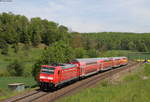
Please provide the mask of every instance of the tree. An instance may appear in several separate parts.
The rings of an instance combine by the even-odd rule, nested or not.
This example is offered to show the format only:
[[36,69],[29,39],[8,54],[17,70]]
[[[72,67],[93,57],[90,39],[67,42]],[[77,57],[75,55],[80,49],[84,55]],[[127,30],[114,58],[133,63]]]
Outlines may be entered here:
[[50,47],[48,49],[48,51],[47,49],[43,55],[45,61],[47,61],[47,63],[62,63],[72,61],[70,60],[74,59],[74,50],[68,45],[70,44],[68,44],[64,41],[60,41],[55,43]]
[[89,51],[88,49],[88,54],[89,58],[94,58],[99,56],[99,51],[98,51],[95,49],[90,49]]
[[35,46],[36,46],[40,44],[41,42],[41,28],[40,30],[41,26],[41,19],[39,18],[32,18],[31,21],[29,29],[30,27],[30,31],[29,31],[31,34],[31,39],[34,47]]
[[17,60],[15,60],[7,66],[7,70],[11,76],[22,76],[23,74],[24,67],[22,63]]
[[130,50],[135,50],[136,47],[134,43],[132,42],[134,41],[130,41],[128,44],[129,51]]
[[57,37],[60,38],[56,41],[61,40],[67,40],[68,38],[68,28],[62,25],[61,24],[58,28],[58,33]]
[[73,32],[75,33],[72,33],[71,39],[70,43],[71,41],[71,46],[74,48],[82,48],[83,47],[83,43],[82,40],[83,42],[82,35],[78,33]]
[[88,54],[86,50],[82,48],[76,48],[75,51],[75,57],[78,58],[84,58],[88,57]]

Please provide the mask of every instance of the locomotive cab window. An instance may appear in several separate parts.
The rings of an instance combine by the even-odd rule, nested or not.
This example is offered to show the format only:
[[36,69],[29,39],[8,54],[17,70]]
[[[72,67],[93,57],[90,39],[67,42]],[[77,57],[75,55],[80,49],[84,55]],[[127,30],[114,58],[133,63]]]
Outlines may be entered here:
[[41,73],[51,74],[55,74],[54,73],[55,68],[51,68],[43,67],[41,69]]

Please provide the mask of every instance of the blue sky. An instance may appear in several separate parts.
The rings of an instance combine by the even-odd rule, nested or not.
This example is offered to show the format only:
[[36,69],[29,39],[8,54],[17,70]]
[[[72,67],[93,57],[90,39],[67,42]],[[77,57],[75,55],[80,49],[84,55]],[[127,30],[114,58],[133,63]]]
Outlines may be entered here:
[[150,32],[150,0],[12,0],[12,2],[0,2],[0,13],[5,12],[11,12],[15,14],[19,14],[27,16],[29,18],[36,17],[40,17],[43,19],[47,19],[50,21],[54,21],[58,23],[66,26],[70,28],[74,31],[83,32],[105,32],[103,31],[110,32]]

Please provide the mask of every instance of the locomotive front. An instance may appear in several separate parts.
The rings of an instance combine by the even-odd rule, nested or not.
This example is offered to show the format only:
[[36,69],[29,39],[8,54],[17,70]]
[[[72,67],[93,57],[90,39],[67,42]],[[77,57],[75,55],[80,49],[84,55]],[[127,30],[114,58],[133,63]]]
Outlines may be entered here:
[[55,79],[56,67],[46,65],[42,65],[41,68],[39,76],[39,85],[42,90],[44,90],[51,89],[55,87]]

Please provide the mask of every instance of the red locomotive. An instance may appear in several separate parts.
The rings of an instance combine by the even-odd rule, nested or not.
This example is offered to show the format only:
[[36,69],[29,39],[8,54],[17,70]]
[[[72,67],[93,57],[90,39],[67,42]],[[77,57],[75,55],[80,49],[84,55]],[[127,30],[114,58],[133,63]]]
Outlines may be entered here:
[[41,70],[39,76],[39,80],[38,78],[40,88],[43,90],[51,89],[61,85],[65,83],[69,82],[73,80],[77,80],[77,79],[85,77],[93,74],[103,70],[107,70],[113,68],[119,67],[120,66],[125,65],[129,62],[128,61],[127,57],[113,57],[109,58],[109,57],[107,58],[92,58],[76,59],[71,62],[72,63],[66,64],[62,64],[50,66],[48,65],[43,65],[41,66]]

